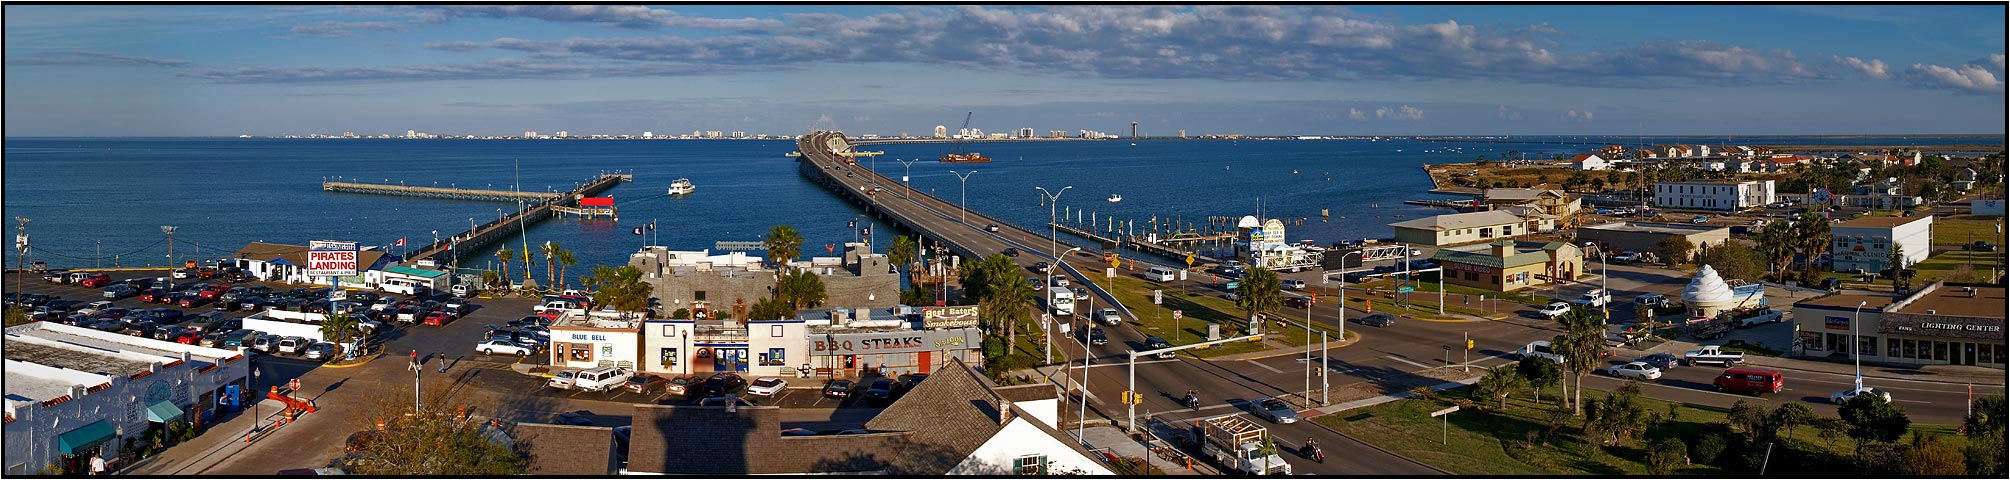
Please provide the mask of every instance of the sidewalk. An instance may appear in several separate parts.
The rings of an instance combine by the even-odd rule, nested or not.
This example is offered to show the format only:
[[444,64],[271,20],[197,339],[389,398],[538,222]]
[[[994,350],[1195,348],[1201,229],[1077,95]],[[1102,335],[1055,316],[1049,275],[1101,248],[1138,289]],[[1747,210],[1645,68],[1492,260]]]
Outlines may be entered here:
[[[2004,370],[1985,367],[1946,365],[1911,366],[1890,365],[1877,362],[1865,362],[1863,373],[1865,378],[1874,378],[1962,385],[1970,384],[2003,387],[2006,379]],[[1850,363],[1794,358],[1747,355],[1745,364],[1780,369],[1833,374],[1848,376],[1854,375],[1855,367]],[[1685,341],[1670,341],[1643,351],[1621,349],[1622,352],[1649,353],[1667,353],[1679,356],[1685,351],[1697,348],[1698,344]]]
[[[188,441],[170,448],[151,458],[137,462],[117,472],[118,475],[146,475],[151,476],[196,475],[250,446],[245,440],[245,434],[250,430],[253,415],[247,410],[220,424],[213,425],[204,433]],[[263,398],[257,408],[260,424],[270,426],[285,407],[281,402]],[[253,436],[253,443],[262,440],[270,431]]]
[[1198,469],[1190,470],[1184,465],[1173,463],[1150,453],[1144,445],[1133,439],[1117,427],[1104,425],[1085,428],[1083,442],[1085,448],[1092,450],[1106,448],[1119,457],[1146,459],[1150,465],[1170,475],[1203,475]]

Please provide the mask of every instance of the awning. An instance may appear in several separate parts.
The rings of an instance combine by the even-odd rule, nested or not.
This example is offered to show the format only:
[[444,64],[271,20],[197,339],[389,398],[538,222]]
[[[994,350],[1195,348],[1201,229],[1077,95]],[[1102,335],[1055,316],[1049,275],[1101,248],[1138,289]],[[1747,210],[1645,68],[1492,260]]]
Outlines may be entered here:
[[180,419],[184,413],[182,409],[169,402],[162,401],[150,404],[147,408],[147,416],[149,422],[168,423]]
[[76,454],[78,450],[98,445],[112,439],[116,434],[114,428],[105,420],[99,420],[58,436],[58,450],[65,454]]

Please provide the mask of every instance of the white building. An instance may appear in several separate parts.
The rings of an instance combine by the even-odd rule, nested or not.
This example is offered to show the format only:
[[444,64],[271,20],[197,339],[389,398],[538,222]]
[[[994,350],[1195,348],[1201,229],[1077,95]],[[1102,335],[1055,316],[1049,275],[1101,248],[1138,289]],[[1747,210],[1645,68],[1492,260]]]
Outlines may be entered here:
[[1933,215],[1921,215],[1916,217],[1896,217],[1868,216],[1832,224],[1831,229],[1832,245],[1831,254],[1833,270],[1839,272],[1854,272],[1859,270],[1874,273],[1887,270],[1889,253],[1894,245],[1899,247],[1904,258],[1902,269],[1929,258]]
[[938,125],[934,127],[933,133],[933,137],[939,139],[947,138],[948,136],[946,126],[942,125]]
[[1609,168],[1610,164],[1608,161],[1594,154],[1580,154],[1573,158],[1571,162],[1576,170],[1605,170]]
[[1770,180],[1741,181],[1723,181],[1661,182],[1655,185],[1655,205],[1666,208],[1717,210],[1738,210],[1764,206],[1775,201],[1774,181]]
[[812,363],[805,318],[768,320],[750,320],[743,324],[728,320],[654,319],[646,320],[641,331],[640,371],[665,375],[696,374],[704,375],[714,372],[735,372],[748,376],[778,376],[789,378],[798,376],[801,368]]
[[570,312],[563,315],[549,327],[551,334],[550,363],[553,367],[579,369],[612,366],[633,370],[639,354],[642,320],[619,313],[597,311],[588,313]]
[[111,460],[127,447],[125,439],[143,436],[146,431],[173,422],[214,422],[219,396],[233,401],[248,393],[249,362],[236,351],[153,340],[46,322],[36,322],[6,329],[6,337],[0,348],[5,357],[5,474],[32,475],[52,466],[79,476],[88,470],[88,460],[95,454]]
[[[238,250],[229,260],[232,265],[244,269],[248,275],[261,280],[300,284],[335,285],[334,277],[310,277],[306,275],[307,246],[253,242]],[[400,261],[399,257],[370,247],[358,252],[358,275],[338,278],[344,288],[376,288],[385,278],[385,269],[391,267]]]

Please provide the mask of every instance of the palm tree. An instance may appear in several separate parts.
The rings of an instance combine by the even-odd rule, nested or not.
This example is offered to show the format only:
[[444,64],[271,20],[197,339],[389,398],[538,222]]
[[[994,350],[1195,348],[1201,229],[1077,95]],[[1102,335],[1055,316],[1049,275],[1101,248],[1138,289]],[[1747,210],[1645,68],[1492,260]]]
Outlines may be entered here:
[[1016,325],[1029,319],[1039,293],[1031,284],[1018,275],[996,275],[989,278],[988,294],[979,302],[985,316],[1005,322],[1008,339],[1008,352],[1011,345],[1016,345]]
[[795,309],[799,309],[811,307],[821,304],[828,300],[825,284],[821,280],[819,276],[813,272],[805,270],[798,270],[782,274],[777,283],[775,295],[776,300],[780,301]]
[[1488,370],[1484,377],[1479,381],[1477,387],[1489,395],[1499,399],[1501,409],[1505,410],[1506,399],[1516,391],[1527,386],[1527,381],[1516,369],[1515,364],[1503,364]]
[[893,264],[901,266],[911,274],[911,268],[918,258],[918,247],[915,241],[903,234],[894,238],[888,251],[888,258]]
[[642,272],[634,266],[609,267],[604,265],[595,267],[592,275],[581,278],[583,283],[594,290],[592,300],[594,304],[610,306],[621,312],[646,312],[649,308],[653,286],[641,280]]
[[799,256],[803,238],[793,228],[786,225],[777,225],[769,231],[762,243],[776,265],[778,270],[786,270],[790,262]]
[[569,250],[561,249],[556,253],[556,259],[559,266],[559,276],[556,281],[559,282],[559,288],[564,288],[566,275],[566,267],[577,264],[577,260]]
[[345,343],[350,337],[350,333],[358,329],[361,324],[359,320],[344,312],[332,312],[327,314],[321,325],[321,337],[335,343]]
[[515,252],[505,246],[500,248],[495,252],[495,256],[500,260],[502,272],[502,281],[507,282],[509,278],[509,264],[515,260]]
[[1586,308],[1574,307],[1557,321],[1562,324],[1564,333],[1555,337],[1552,342],[1553,349],[1565,358],[1564,366],[1575,376],[1576,389],[1571,396],[1575,415],[1582,415],[1582,381],[1599,363],[1599,355],[1605,348],[1605,325],[1601,318]]
[[558,244],[552,241],[546,241],[540,246],[547,268],[547,285],[555,288],[558,282],[555,272],[555,261],[556,253],[562,249]]
[[528,286],[536,285],[530,269],[534,265],[532,252],[527,251],[517,252],[517,259],[522,261],[525,266],[523,270],[525,277],[524,284]]
[[1237,305],[1249,312],[1250,334],[1257,333],[1261,324],[1258,313],[1276,310],[1281,304],[1281,281],[1274,271],[1260,267],[1249,270],[1239,283]]
[[1831,240],[1830,231],[1830,223],[1828,219],[1812,209],[1801,212],[1797,217],[1793,229],[1796,248],[1802,252],[1808,260],[1804,265],[1804,271],[1813,272],[1815,265],[1815,258],[1829,249]]
[[1793,226],[1785,221],[1774,221],[1765,226],[1759,233],[1757,237],[1759,250],[1767,259],[1767,272],[1773,274],[1776,280],[1784,280],[1784,270],[1791,262],[1796,249]]

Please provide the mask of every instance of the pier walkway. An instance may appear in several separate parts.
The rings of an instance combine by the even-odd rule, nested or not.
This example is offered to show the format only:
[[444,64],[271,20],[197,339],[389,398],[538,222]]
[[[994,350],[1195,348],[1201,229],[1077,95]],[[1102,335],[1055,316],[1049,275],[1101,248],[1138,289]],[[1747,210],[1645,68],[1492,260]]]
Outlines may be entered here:
[[520,200],[535,201],[558,198],[566,194],[553,192],[527,192],[500,190],[466,189],[456,188],[374,184],[332,181],[323,181],[322,186],[323,191],[383,195],[406,196],[464,200],[515,202]]
[[519,197],[527,202],[523,209],[496,220],[477,226],[472,229],[416,248],[407,258],[407,263],[429,258],[439,263],[443,261],[442,256],[464,255],[506,237],[511,231],[521,228],[516,224],[520,219],[524,224],[522,228],[560,214],[557,209],[565,208],[564,203],[599,194],[624,181],[632,181],[632,174],[601,174],[598,178],[572,191],[561,193],[538,193],[539,197]]

